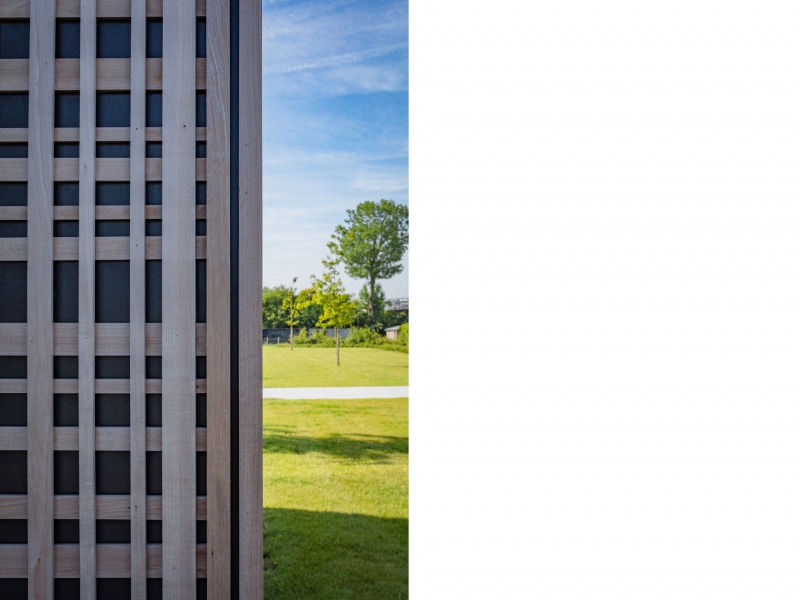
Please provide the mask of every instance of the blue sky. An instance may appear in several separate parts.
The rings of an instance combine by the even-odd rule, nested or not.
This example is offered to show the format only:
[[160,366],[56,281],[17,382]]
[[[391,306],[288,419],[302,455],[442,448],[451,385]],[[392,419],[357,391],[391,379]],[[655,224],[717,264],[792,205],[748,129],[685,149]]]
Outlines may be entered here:
[[[335,226],[344,220],[347,210],[366,200],[390,199],[403,203],[408,203],[408,0],[265,0],[263,4],[263,134],[264,244],[263,283],[269,286],[289,284],[296,275],[300,286],[307,286],[310,274],[320,275],[327,242]],[[408,296],[408,260],[403,273],[382,283],[389,298]],[[343,276],[348,292],[357,293],[362,283]]]

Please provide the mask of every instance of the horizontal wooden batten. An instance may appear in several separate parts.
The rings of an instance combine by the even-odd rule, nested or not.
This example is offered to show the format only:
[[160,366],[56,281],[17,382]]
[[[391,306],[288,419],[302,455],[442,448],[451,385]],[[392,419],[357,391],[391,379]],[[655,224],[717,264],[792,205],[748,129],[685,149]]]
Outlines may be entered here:
[[[28,128],[0,128],[0,143],[17,143],[21,142],[28,143]],[[75,131],[79,131],[76,128]]]
[[0,182],[26,182],[28,179],[28,158],[2,158],[0,161]]
[[[130,237],[101,237],[95,239],[95,246],[96,260],[129,260],[130,254]],[[27,238],[0,238],[0,262],[7,261],[26,261],[28,255]],[[54,261],[71,261],[78,260],[78,237],[58,237],[53,240]],[[147,236],[145,244],[145,259],[150,260],[160,260],[162,256],[162,238],[158,236]],[[197,236],[195,243],[196,259],[206,259],[207,240],[205,236]]]
[[[96,181],[123,182],[130,180],[130,158],[97,158],[96,163]],[[27,168],[28,160],[24,158],[1,158],[0,163],[0,182],[24,182],[28,180]],[[63,181],[70,182],[78,181],[79,171],[79,158],[54,158],[54,180],[59,182]],[[147,181],[162,181],[162,158],[145,158],[145,176]],[[206,158],[196,158],[196,181],[206,181]]]
[[[131,576],[131,549],[129,544],[96,544],[96,575],[100,578],[127,578]],[[0,544],[0,578],[27,578],[27,561],[28,551],[27,544]],[[80,576],[79,544],[54,544],[55,578],[76,578]],[[162,578],[162,544],[147,544],[147,578]],[[197,564],[197,578],[206,578],[206,562],[207,544],[197,544],[196,552]]]
[[[131,508],[129,495],[101,495],[95,497],[96,519],[106,519],[129,520]],[[0,495],[0,519],[27,519],[27,495]],[[55,495],[54,500],[54,514],[56,519],[79,519],[79,500],[77,495]],[[151,520],[162,520],[162,497],[157,495],[146,496],[146,519]],[[198,496],[196,506],[197,520],[207,520],[207,496]]]
[[[131,59],[123,58],[106,58],[96,60],[96,90],[101,91],[123,91],[130,90],[131,74]],[[21,91],[29,91],[29,59],[0,59],[0,91],[6,92]],[[80,59],[55,59],[55,91],[80,91]],[[156,91],[162,89],[162,58],[148,58],[146,62],[146,90]],[[202,90],[206,88],[206,58],[196,58],[196,67],[197,89]]]
[[[97,127],[95,131],[95,140],[101,142],[125,142],[130,141],[130,127]],[[0,143],[19,143],[28,141],[28,128],[0,128]],[[79,142],[79,128],[54,128],[54,142]],[[162,141],[162,127],[146,127],[145,141],[154,142]],[[206,141],[207,130],[205,127],[196,127],[196,141]]]
[[[95,206],[95,220],[128,220],[130,216],[130,206],[126,205],[117,206]],[[27,220],[27,207],[0,207],[0,220]],[[55,206],[53,212],[54,220],[78,220],[79,216],[78,206]],[[160,220],[162,216],[162,205],[147,205],[145,209],[145,218]],[[207,211],[206,205],[197,205],[196,210],[196,218],[202,220],[206,219]]]
[[27,379],[20,379],[2,378],[0,381],[0,393],[27,393]]
[[[122,18],[131,18],[131,0],[97,0],[96,4],[97,12],[97,18],[101,19]],[[0,4],[0,19],[28,19],[30,15],[30,0],[3,0]],[[80,19],[80,0],[56,0],[56,17]],[[146,0],[146,17],[163,17],[163,0]],[[205,16],[206,12],[206,0],[196,0],[196,13],[198,17]]]
[[27,206],[0,206],[0,221],[13,220],[27,220]]
[[[130,427],[95,427],[95,449],[101,451],[130,451]],[[16,427],[2,426],[0,430],[0,451],[22,451],[27,450],[27,427]],[[54,427],[54,450],[63,451],[75,451],[79,450],[78,427]],[[160,427],[147,427],[146,432],[146,451],[160,451],[162,447],[162,431]],[[198,427],[196,431],[196,447],[198,451],[205,451],[207,435],[205,427]]]
[[[95,355],[100,356],[125,356],[129,354],[130,344],[130,325],[126,323],[96,323],[95,328]],[[78,355],[78,323],[54,323],[54,354],[58,356]],[[25,347],[19,344],[20,335],[25,340],[26,324],[0,324],[0,351],[7,346],[10,355],[25,355]],[[145,327],[145,355],[150,356],[161,356],[162,325],[158,323],[147,323]],[[206,356],[207,325],[199,322],[196,326],[196,356]],[[17,341],[13,342],[3,343],[3,338],[5,334]]]
[[0,356],[27,356],[27,323],[0,323]]
[[[106,393],[110,394],[117,393],[126,394],[130,393],[130,379],[95,379],[95,393]],[[0,393],[22,393],[27,392],[27,379],[0,379]],[[54,393],[78,393],[78,379],[54,379]],[[157,394],[162,392],[162,379],[147,379],[145,383],[145,392]],[[195,389],[196,393],[207,393],[207,383],[205,379],[196,379]]]

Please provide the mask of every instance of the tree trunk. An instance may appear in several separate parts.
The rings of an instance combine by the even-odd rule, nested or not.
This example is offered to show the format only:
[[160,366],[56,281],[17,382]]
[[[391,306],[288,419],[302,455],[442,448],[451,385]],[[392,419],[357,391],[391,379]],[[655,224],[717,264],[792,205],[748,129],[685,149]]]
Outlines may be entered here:
[[336,347],[336,356],[337,366],[340,366],[339,339],[339,332],[338,328],[335,329]]
[[293,326],[290,325],[290,350],[293,350]]
[[368,311],[368,315],[372,320],[375,315],[375,291],[376,279],[372,276],[369,281],[369,292]]

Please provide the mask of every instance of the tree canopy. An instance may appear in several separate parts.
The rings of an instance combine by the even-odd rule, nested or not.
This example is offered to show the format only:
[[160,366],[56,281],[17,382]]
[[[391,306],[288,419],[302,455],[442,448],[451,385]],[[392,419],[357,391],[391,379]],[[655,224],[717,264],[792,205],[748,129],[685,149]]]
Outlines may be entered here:
[[377,314],[376,281],[384,279],[388,279],[402,272],[403,266],[401,261],[407,249],[409,239],[408,232],[409,212],[408,207],[390,200],[383,199],[379,202],[366,201],[359,204],[355,210],[349,209],[344,224],[337,226],[332,236],[334,243],[331,248],[338,258],[343,262],[346,273],[353,278],[366,280],[368,291],[367,314],[373,321]]

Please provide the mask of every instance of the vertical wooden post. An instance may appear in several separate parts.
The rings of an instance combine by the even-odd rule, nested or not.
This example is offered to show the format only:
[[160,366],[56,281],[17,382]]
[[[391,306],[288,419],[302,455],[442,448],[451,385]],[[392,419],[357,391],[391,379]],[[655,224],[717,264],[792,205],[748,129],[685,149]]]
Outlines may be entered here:
[[79,335],[78,344],[79,380],[79,516],[81,600],[92,600],[96,597],[95,466],[95,155],[96,79],[96,0],[83,0],[81,4],[80,43],[79,223]]
[[28,598],[53,598],[54,553],[53,396],[53,214],[55,42],[55,0],[30,0],[29,112],[28,123],[28,230],[27,275],[27,438]]
[[146,401],[145,384],[146,370],[145,355],[146,279],[145,246],[145,162],[146,50],[146,0],[131,0],[131,110],[130,133],[130,426],[131,502],[131,597],[135,600],[146,600]]
[[172,600],[193,600],[196,596],[196,494],[195,331],[196,327],[195,292],[195,202],[196,60],[196,3],[183,0],[163,2],[163,71],[162,162],[163,166],[162,267],[162,408],[163,596]]
[[230,160],[231,128],[230,107],[230,0],[207,0],[206,32],[207,106],[207,216],[208,246],[207,273],[207,410],[208,432],[207,457],[208,480],[207,485],[208,510],[207,523],[208,554],[207,593],[210,600],[229,599],[231,594],[231,479],[230,368],[231,364],[230,235],[231,220],[230,211]]
[[242,600],[261,600],[263,596],[263,550],[262,397],[262,360],[260,344],[261,306],[262,204],[261,89],[261,3],[255,0],[241,0],[239,14],[239,154],[240,158],[239,183],[239,382],[239,569],[240,595]]

